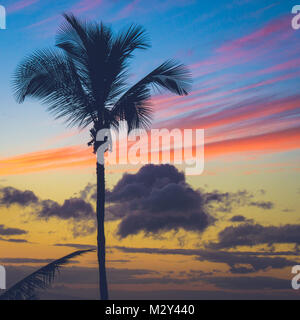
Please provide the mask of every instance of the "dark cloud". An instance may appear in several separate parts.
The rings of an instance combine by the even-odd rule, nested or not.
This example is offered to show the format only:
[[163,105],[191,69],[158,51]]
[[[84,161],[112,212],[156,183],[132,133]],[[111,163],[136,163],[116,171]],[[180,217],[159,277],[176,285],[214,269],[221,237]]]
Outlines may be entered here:
[[231,212],[235,206],[236,207],[245,206],[249,204],[249,203],[254,197],[255,196],[246,190],[240,190],[236,192],[221,192],[217,190],[215,190],[215,191],[207,193],[205,193],[205,203],[210,207],[218,211],[223,212]]
[[27,234],[28,232],[22,229],[14,228],[9,228],[5,227],[2,223],[0,226],[0,235],[3,236],[9,236],[20,235]]
[[[95,232],[96,228],[96,214],[93,205],[81,197],[86,195],[93,189],[92,185],[88,185],[85,190],[80,193],[80,197],[74,197],[66,200],[61,204],[52,200],[41,200],[31,191],[23,191],[10,187],[0,188],[0,205],[8,207],[15,204],[23,207],[27,207],[32,210],[32,214],[38,217],[38,218],[47,220],[51,218],[55,218],[65,220],[69,220],[74,237],[85,236]],[[17,239],[15,242],[23,242]],[[2,235],[0,228],[0,235]]]
[[41,200],[35,208],[35,213],[39,218],[48,220],[50,218],[56,218],[64,220],[68,220],[71,224],[71,230],[75,238],[77,237],[90,235],[96,231],[96,214],[91,204],[80,198],[71,198],[66,200],[61,204],[51,200]]
[[65,200],[63,204],[61,205],[54,201],[50,200],[46,200],[40,201],[39,208],[37,212],[38,216],[42,218],[48,219],[52,217],[55,217],[66,220],[67,219],[73,218],[76,220],[81,220],[90,219],[95,217],[95,213],[93,208],[91,204],[86,202],[80,198],[71,198],[66,200]]
[[292,209],[286,208],[281,211],[283,212],[294,212],[294,210]]
[[291,285],[290,280],[268,277],[256,276],[258,277],[212,277],[203,279],[205,282],[216,285],[218,287],[223,289],[242,290],[262,290],[266,289],[277,290],[291,290]]
[[[265,210],[269,210],[274,208],[274,204],[269,201],[254,201],[255,195],[246,190],[242,190],[235,192],[225,192],[223,193],[217,190],[205,194],[206,203],[209,207],[213,208],[218,211],[223,212],[232,212],[233,209],[237,207],[249,206],[253,206],[258,207]],[[263,195],[264,193],[259,192]]]
[[0,205],[4,206],[9,207],[15,204],[18,205],[23,206],[27,206],[31,204],[34,204],[38,202],[38,198],[33,192],[28,190],[22,191],[19,190],[12,187],[4,187],[0,188]]
[[[47,264],[54,260],[50,259],[44,259],[26,258],[0,258],[0,262],[3,263],[21,264]],[[73,261],[72,262],[73,264]]]
[[75,197],[65,200],[63,204],[61,205],[55,201],[51,200],[41,200],[31,191],[27,190],[23,191],[16,189],[12,187],[4,187],[0,188],[0,205],[6,206],[8,207],[15,204],[25,207],[29,206],[37,209],[36,213],[39,217],[47,219],[51,217],[56,217],[62,219],[68,219],[73,218],[77,220],[89,219],[95,217],[95,213],[93,208],[90,203],[85,201],[82,197],[86,195],[93,187],[93,185],[89,185],[80,193],[80,197]]
[[[147,248],[140,248],[120,247],[118,246],[113,248],[115,248],[124,252],[129,253],[163,254],[195,256],[196,259],[200,261],[207,261],[217,263],[222,263],[228,265],[231,273],[239,274],[246,273],[252,273],[263,270],[266,270],[270,268],[279,269],[289,266],[297,265],[297,261],[289,260],[283,257],[276,257],[276,253],[246,252],[233,252],[209,250],[197,249],[169,249]],[[285,255],[284,252],[279,254]]]
[[221,231],[218,236],[219,240],[218,243],[214,243],[210,244],[210,247],[215,249],[234,248],[238,246],[253,246],[261,244],[268,244],[270,245],[278,243],[295,244],[300,244],[300,225],[294,225],[272,226],[264,226],[257,224],[251,224],[247,223],[241,225],[228,227]]
[[79,220],[73,221],[72,229],[73,237],[75,238],[85,236],[87,236],[94,233],[96,230],[96,220],[95,215],[87,220],[83,220],[77,221]]
[[229,220],[232,222],[246,222],[247,220],[244,216],[238,215],[234,216]]
[[[63,204],[60,204],[55,201],[51,200],[42,200],[37,197],[33,192],[28,190],[24,191],[19,190],[12,187],[5,187],[0,189],[0,205],[6,206],[8,207],[15,204],[25,207],[29,207],[35,211],[32,212],[41,218],[48,219],[54,217],[65,220],[70,219],[79,220],[95,220],[95,212],[91,204],[83,199],[82,197],[75,197],[65,200]],[[92,188],[92,184],[86,187],[86,191],[82,191],[80,195],[84,196]]]
[[252,273],[263,270],[266,270],[270,268],[276,269],[280,269],[297,264],[297,262],[281,257],[267,257],[259,256],[259,253],[254,254],[249,252],[238,252],[212,251],[203,251],[197,258],[198,260],[203,261],[207,261],[219,263],[223,263],[227,264],[230,268],[230,272],[237,274],[248,273]]
[[24,239],[15,239],[11,238],[9,239],[1,238],[0,236],[0,241],[3,241],[15,243],[30,243],[28,240]]
[[[129,284],[144,283],[142,277],[151,277],[151,280],[154,275],[159,275],[159,273],[155,271],[147,269],[138,269],[116,268],[107,268],[107,276],[109,284]],[[62,269],[61,273],[57,279],[59,281],[61,281],[65,284],[69,284],[73,285],[74,282],[82,284],[93,284],[97,283],[98,279],[98,268],[90,268],[73,266]]]
[[61,247],[69,247],[77,249],[93,249],[98,248],[94,245],[84,244],[66,243],[61,243],[63,244],[54,244],[54,246]]
[[204,203],[204,196],[198,191],[193,189],[186,183],[184,174],[178,171],[174,166],[168,165],[146,165],[139,170],[136,174],[125,174],[113,189],[107,193],[107,199],[110,205],[107,209],[108,219],[112,220],[117,219],[121,219],[118,231],[118,235],[123,238],[144,231],[146,235],[152,234],[158,234],[166,231],[183,229],[187,231],[202,232],[214,221],[213,217],[207,213]]
[[181,183],[185,183],[185,178],[184,173],[178,171],[174,166],[165,164],[167,165],[147,165],[143,167],[135,174],[124,174],[122,178],[113,189],[108,200],[115,201],[128,200],[128,198],[133,199],[141,197],[150,194],[153,189],[159,189],[171,183],[177,184]]
[[265,210],[269,210],[274,208],[274,204],[272,202],[268,201],[267,202],[263,201],[253,201],[252,203],[251,201],[249,205],[252,206],[258,207]]
[[[215,221],[214,213],[218,212],[231,212],[235,207],[242,206],[258,206],[262,208],[269,209],[274,205],[270,202],[264,202],[254,201],[254,195],[246,190],[241,190],[232,193],[228,192],[221,192],[217,190],[206,193],[203,189],[202,191],[194,189],[186,183],[184,174],[180,172],[172,165],[146,165],[139,170],[136,174],[125,174],[122,178],[112,190],[107,192],[106,196],[107,200],[110,204],[107,209],[107,220],[121,220],[118,231],[118,235],[122,238],[144,232],[146,236],[160,235],[164,232],[174,230],[184,229],[185,231],[202,232]],[[93,189],[90,184],[83,192],[86,197],[86,190],[89,191]],[[245,220],[240,222],[249,222],[252,220]]]
[[79,197],[87,201],[92,200],[90,199],[95,200],[96,198],[96,185],[91,183],[88,183],[88,184],[84,189],[79,192]]

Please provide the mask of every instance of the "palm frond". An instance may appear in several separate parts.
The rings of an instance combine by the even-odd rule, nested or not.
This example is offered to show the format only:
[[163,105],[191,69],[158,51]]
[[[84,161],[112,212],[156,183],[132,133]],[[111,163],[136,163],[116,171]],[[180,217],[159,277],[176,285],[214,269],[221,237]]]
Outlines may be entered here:
[[167,60],[157,68],[145,77],[141,82],[144,84],[150,84],[158,89],[162,88],[167,90],[173,93],[180,95],[180,96],[187,95],[191,87],[192,80],[190,72],[186,66],[180,63],[175,60]]
[[132,24],[128,28],[121,31],[113,40],[110,53],[107,61],[107,65],[105,69],[105,76],[106,80],[104,90],[104,94],[105,102],[110,104],[125,91],[125,87],[128,76],[128,59],[132,58],[134,50],[139,49],[144,50],[150,47],[150,41],[147,34],[145,30],[142,26]]
[[139,49],[145,50],[151,46],[149,38],[145,30],[142,26],[133,24],[129,26],[127,30],[123,30],[119,33],[114,41],[113,45],[116,49],[122,53],[121,56],[125,58],[130,57],[132,57],[132,54],[134,50]]
[[36,271],[17,283],[6,291],[0,296],[0,300],[28,300],[37,299],[37,291],[41,289],[45,289],[49,287],[54,280],[56,275],[60,268],[69,263],[72,258],[79,256],[88,252],[94,251],[94,249],[87,250],[80,250],[72,253],[52,262]]
[[133,25],[115,35],[110,27],[100,23],[91,23],[79,19],[72,14],[64,14],[65,22],[61,27],[56,39],[57,51],[45,50],[36,52],[31,56],[27,57],[18,67],[14,76],[13,83],[14,92],[18,102],[23,102],[26,97],[33,97],[39,99],[48,106],[48,110],[57,118],[63,118],[70,127],[76,125],[82,128],[93,124],[94,129],[106,127],[117,127],[118,120],[125,120],[128,124],[129,131],[136,128],[149,128],[152,118],[152,110],[150,102],[151,88],[158,89],[164,89],[179,95],[187,95],[191,87],[191,74],[185,66],[173,60],[166,61],[129,89],[127,83],[129,62],[135,49],[146,49],[151,46],[143,26]]
[[84,80],[78,72],[71,59],[67,58],[64,54],[50,50],[39,50],[30,56],[26,57],[17,68],[13,78],[13,89],[17,101],[21,103],[27,97],[32,97],[40,100],[48,106],[48,110],[57,118],[64,118],[69,125],[78,125],[82,127],[86,126],[92,122],[96,116],[96,110],[93,109],[93,98],[85,84]]
[[88,23],[78,19],[73,14],[64,14],[66,21],[61,27],[56,40],[56,45],[67,53],[73,59],[75,64],[79,66],[90,81],[95,101],[99,107],[98,111],[104,118],[104,112],[103,107],[107,105],[111,105],[114,100],[124,92],[126,81],[128,77],[128,59],[132,57],[133,51],[137,49],[147,49],[150,45],[149,40],[143,27],[136,25],[132,25],[115,36],[110,28],[102,23]]
[[111,111],[114,117],[120,120],[126,120],[128,124],[128,129],[129,131],[136,128],[148,128],[151,122],[153,109],[150,106],[149,100],[151,96],[150,90],[151,86],[157,89],[162,88],[179,95],[187,95],[191,87],[191,75],[187,67],[173,60],[168,60],[150,73],[127,91],[115,104]]
[[[65,22],[61,27],[56,40],[56,46],[62,49],[72,58],[74,62],[82,71],[82,72],[89,81],[92,93],[95,101],[98,106],[98,112],[103,118],[103,113],[104,103],[107,96],[105,88],[108,82],[108,75],[113,75],[113,71],[109,69],[107,64],[111,50],[113,39],[113,34],[111,28],[101,23],[88,23],[80,20],[71,14],[64,14]],[[114,66],[110,64],[110,68],[114,68]]]

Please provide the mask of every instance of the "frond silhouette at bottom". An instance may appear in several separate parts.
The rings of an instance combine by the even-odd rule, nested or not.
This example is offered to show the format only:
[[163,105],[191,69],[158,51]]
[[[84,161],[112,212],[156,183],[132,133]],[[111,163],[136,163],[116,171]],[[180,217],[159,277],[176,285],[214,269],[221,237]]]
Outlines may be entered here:
[[94,251],[96,249],[90,249],[88,250],[80,250],[72,253],[52,262],[36,271],[14,285],[6,291],[0,296],[0,300],[33,300],[38,299],[36,290],[44,289],[48,288],[54,280],[56,275],[60,268],[69,263],[72,258],[79,256],[88,252]]

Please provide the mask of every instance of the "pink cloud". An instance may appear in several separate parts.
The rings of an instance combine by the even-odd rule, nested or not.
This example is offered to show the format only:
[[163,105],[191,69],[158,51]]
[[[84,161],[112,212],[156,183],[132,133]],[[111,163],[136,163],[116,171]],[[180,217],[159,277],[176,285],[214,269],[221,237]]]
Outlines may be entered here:
[[276,65],[259,71],[258,74],[267,74],[269,73],[282,71],[292,69],[299,68],[300,66],[300,58],[296,58],[296,59],[279,64]]
[[233,41],[225,44],[218,48],[217,51],[222,53],[226,52],[245,47],[245,46],[260,43],[266,39],[266,38],[279,32],[287,32],[290,28],[290,17],[284,16],[270,22],[266,25],[260,29],[250,34]]
[[[103,3],[103,0],[82,0],[71,7],[71,8],[65,11],[70,12],[71,12],[77,15],[84,12],[89,11],[95,8]],[[61,18],[61,15],[53,15],[53,16],[43,19],[37,22],[26,27],[28,29],[34,28],[37,27],[56,21]],[[55,25],[55,29],[47,30],[46,34],[43,35],[49,36],[54,34],[57,28]]]
[[215,49],[215,51],[213,55],[207,59],[195,63],[189,66],[193,72],[194,77],[199,77],[219,71],[229,67],[251,62],[256,58],[260,57],[267,54],[271,51],[276,52],[276,48],[280,48],[282,52],[281,42],[292,36],[293,32],[292,28],[290,26],[290,16],[285,15],[273,20],[261,28],[247,35],[234,40],[226,42],[222,45]]
[[239,124],[252,119],[261,119],[265,117],[271,116],[285,112],[300,109],[300,96],[295,96],[287,99],[281,99],[274,101],[270,101],[255,103],[248,103],[244,105],[233,108],[226,108],[221,111],[216,112],[212,114],[199,116],[199,115],[194,114],[174,119],[161,122],[156,125],[156,127],[171,128],[202,128],[207,129],[218,128],[227,125]]
[[70,10],[72,13],[77,14],[92,10],[93,9],[97,7],[103,3],[103,1],[101,0],[82,0],[73,6]]
[[33,24],[26,26],[26,29],[29,29],[41,26],[45,24],[53,21],[58,19],[59,17],[60,16],[56,15],[45,19],[43,19]]
[[13,13],[17,11],[21,10],[34,4],[40,1],[38,0],[23,0],[16,2],[7,7],[7,12],[9,13]]
[[126,17],[130,16],[130,15],[136,8],[140,1],[141,0],[133,0],[120,11],[119,12],[115,17],[113,20],[117,20],[126,18]]

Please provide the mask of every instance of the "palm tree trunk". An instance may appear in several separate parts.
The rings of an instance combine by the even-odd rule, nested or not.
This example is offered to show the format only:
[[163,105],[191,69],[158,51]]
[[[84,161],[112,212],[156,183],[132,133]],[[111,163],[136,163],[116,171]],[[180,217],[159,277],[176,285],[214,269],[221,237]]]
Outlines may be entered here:
[[105,170],[104,165],[97,163],[97,234],[98,256],[99,276],[100,300],[108,300],[108,293],[106,273],[105,258],[105,236],[104,229],[105,207]]

